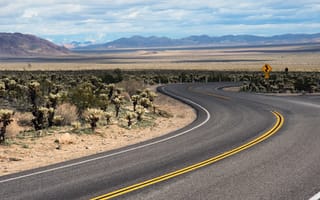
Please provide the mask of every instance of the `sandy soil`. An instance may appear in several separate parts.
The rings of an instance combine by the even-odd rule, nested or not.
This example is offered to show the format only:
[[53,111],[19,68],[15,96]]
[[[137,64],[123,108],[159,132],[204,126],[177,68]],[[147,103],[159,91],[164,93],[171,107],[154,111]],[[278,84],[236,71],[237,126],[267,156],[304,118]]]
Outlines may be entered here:
[[287,67],[291,71],[299,71],[320,72],[320,51],[318,49],[313,52],[305,51],[299,51],[302,47],[307,49],[311,47],[293,46],[278,47],[262,47],[221,49],[195,50],[188,50],[140,51],[125,53],[80,54],[55,59],[53,58],[24,58],[20,61],[16,60],[8,60],[4,59],[0,61],[0,70],[66,70],[103,70],[120,68],[124,70],[134,70],[163,69],[170,70],[174,69],[187,70],[194,70],[239,71],[261,71],[262,66],[267,63],[273,67],[273,71],[282,71]]
[[[160,136],[183,127],[192,122],[196,117],[194,110],[190,107],[178,101],[160,94],[156,100],[161,109],[173,114],[173,118],[165,118],[159,117],[155,122],[154,126],[146,128],[134,128],[130,130],[116,125],[111,125],[105,128],[99,128],[96,134],[76,134],[52,132],[51,134],[44,137],[21,139],[15,138],[13,144],[6,146],[0,145],[0,176],[25,170],[48,165],[97,153],[119,148],[125,146],[143,141]],[[59,145],[56,141],[59,140]]]

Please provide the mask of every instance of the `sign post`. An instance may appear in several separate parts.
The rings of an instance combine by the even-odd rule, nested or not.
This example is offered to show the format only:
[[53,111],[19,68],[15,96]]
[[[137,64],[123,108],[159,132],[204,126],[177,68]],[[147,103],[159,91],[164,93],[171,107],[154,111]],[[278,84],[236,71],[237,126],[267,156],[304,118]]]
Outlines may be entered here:
[[263,73],[264,71],[265,79],[269,79],[270,77],[270,72],[272,71],[272,67],[268,64],[265,64],[262,68]]

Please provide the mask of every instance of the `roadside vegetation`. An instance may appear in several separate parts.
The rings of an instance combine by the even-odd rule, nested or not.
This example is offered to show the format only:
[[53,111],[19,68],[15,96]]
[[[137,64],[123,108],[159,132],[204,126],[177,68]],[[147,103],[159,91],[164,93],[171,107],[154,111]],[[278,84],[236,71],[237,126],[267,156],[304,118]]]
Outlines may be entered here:
[[62,132],[79,133],[96,133],[98,127],[107,127],[112,124],[129,129],[138,127],[151,126],[156,118],[160,116],[170,116],[166,111],[158,109],[154,101],[157,96],[157,93],[147,88],[143,81],[137,80],[124,80],[123,72],[119,69],[98,74],[90,73],[66,73],[52,72],[36,73],[20,72],[14,73],[3,73],[0,77],[0,143],[5,144],[10,144],[10,141],[6,141],[7,135],[7,128],[10,123],[15,121],[17,125],[24,129],[15,134],[15,137],[43,136],[53,131],[58,129]]
[[126,71],[116,69],[100,71],[41,71],[5,71],[0,74],[0,143],[6,144],[7,127],[12,122],[24,128],[15,135],[22,137],[30,135],[44,135],[54,129],[60,129],[65,132],[78,133],[95,133],[100,126],[107,127],[112,124],[131,129],[137,127],[152,126],[152,122],[159,116],[170,117],[171,114],[160,108],[155,104],[156,92],[146,88],[156,84],[178,83],[217,82],[227,81],[240,83],[240,91],[249,92],[270,93],[311,93],[320,92],[320,72],[291,72],[287,70],[282,72],[272,72],[268,80],[264,79],[263,72],[239,72],[172,70]]

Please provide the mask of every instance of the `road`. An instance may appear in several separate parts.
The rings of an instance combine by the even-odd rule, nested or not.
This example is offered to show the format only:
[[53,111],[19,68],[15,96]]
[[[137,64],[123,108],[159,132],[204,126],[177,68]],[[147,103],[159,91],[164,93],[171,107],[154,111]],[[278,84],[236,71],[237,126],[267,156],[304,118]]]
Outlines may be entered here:
[[218,89],[230,83],[214,83],[212,84],[180,84],[165,86],[161,91],[180,98],[190,104],[197,110],[198,117],[191,125],[162,137],[124,148],[42,168],[11,175],[0,177],[0,199],[90,199],[170,173],[204,161],[249,143],[270,130],[274,125],[277,119],[271,111],[278,111],[284,118],[284,125],[269,138],[249,148],[206,166],[125,194],[117,197],[119,199],[251,199],[308,199],[320,191],[320,130],[319,126],[320,118],[320,96],[279,97],[244,93],[233,93]]

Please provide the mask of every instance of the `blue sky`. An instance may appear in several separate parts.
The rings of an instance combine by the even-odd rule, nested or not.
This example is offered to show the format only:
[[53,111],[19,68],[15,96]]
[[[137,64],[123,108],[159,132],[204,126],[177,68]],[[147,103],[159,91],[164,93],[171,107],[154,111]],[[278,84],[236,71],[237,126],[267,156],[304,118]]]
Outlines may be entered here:
[[0,32],[17,32],[34,34],[60,44],[74,41],[91,41],[97,43],[105,42],[124,37],[129,37],[135,35],[149,36],[153,35],[180,38],[185,36],[206,34],[212,36],[250,34],[267,36],[288,33],[320,33],[320,0],[292,0],[288,1],[278,0],[192,0],[185,1],[174,0],[71,0],[0,0]]

